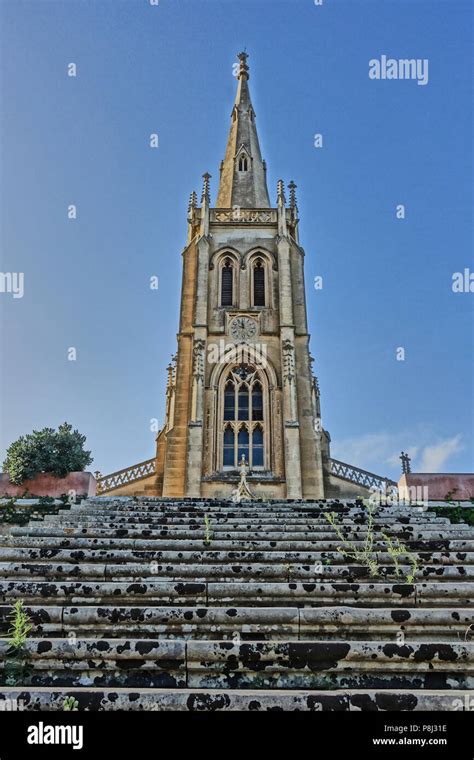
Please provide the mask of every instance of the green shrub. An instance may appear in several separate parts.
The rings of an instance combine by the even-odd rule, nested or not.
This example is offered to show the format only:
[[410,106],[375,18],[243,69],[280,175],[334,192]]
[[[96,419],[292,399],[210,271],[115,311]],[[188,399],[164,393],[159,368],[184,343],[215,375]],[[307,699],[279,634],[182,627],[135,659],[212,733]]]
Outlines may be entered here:
[[52,428],[46,428],[21,437],[9,446],[3,466],[4,471],[8,474],[11,482],[18,485],[25,480],[31,479],[40,473],[50,473],[58,477],[64,477],[71,472],[82,471],[92,462],[91,452],[84,449],[86,438],[76,430],[72,431],[72,425],[63,422],[56,431]]
[[451,523],[465,523],[474,527],[474,507],[462,506],[458,504],[458,506],[450,507],[452,506],[433,506],[428,508],[428,511],[434,513],[439,517],[447,517]]
[[28,512],[23,509],[18,509],[18,506],[14,497],[9,497],[7,502],[0,505],[0,523],[6,523],[10,524],[23,525],[27,523],[29,519]]
[[42,496],[38,498],[38,507],[43,508],[47,508],[52,506],[55,502],[55,498],[50,496]]

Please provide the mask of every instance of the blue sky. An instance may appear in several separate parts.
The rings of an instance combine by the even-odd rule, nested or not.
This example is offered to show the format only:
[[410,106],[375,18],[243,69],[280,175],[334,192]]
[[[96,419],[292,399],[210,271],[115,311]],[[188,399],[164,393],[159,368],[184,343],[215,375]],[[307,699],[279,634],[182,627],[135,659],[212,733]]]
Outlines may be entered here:
[[[250,56],[250,84],[273,203],[278,178],[298,183],[301,241],[306,251],[307,298],[312,350],[321,387],[323,423],[331,433],[333,456],[390,477],[399,476],[398,454],[403,447],[413,453],[414,470],[470,471],[473,463],[473,293],[452,293],[452,273],[474,268],[472,257],[472,4],[467,0],[324,0],[322,7],[309,0],[162,0],[154,7],[146,0],[1,0],[1,243],[3,272],[24,272],[24,298],[0,292],[2,354],[0,398],[2,459],[9,443],[23,433],[67,420],[86,434],[96,468],[106,473],[154,456],[154,437],[149,420],[163,418],[166,366],[176,346],[182,250],[185,243],[187,199],[191,190],[200,190],[202,172],[211,171],[212,202],[216,196],[219,164],[224,154],[235,85],[232,69],[236,53],[246,46]],[[369,60],[381,57],[429,59],[429,82],[425,87],[411,81],[368,79]],[[149,149],[149,134],[159,134],[159,149]],[[68,204],[77,204],[78,219],[67,219]],[[314,133],[323,133],[323,149],[314,148]],[[396,205],[405,204],[406,219],[396,219]],[[315,276],[323,276],[323,290],[316,291],[312,285]],[[160,277],[157,292],[148,287],[152,275]],[[77,77],[66,76],[70,62],[77,64]],[[69,347],[76,348],[77,361],[67,361]],[[397,347],[405,348],[405,361],[396,361]]]

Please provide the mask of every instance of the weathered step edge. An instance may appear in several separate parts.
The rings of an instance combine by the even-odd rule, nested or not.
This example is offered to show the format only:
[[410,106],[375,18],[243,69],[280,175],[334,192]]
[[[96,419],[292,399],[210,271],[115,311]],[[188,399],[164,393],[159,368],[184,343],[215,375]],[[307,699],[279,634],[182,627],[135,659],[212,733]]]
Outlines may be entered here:
[[474,708],[474,691],[447,690],[443,691],[373,690],[352,690],[322,691],[300,690],[290,692],[281,690],[260,690],[182,689],[178,691],[165,689],[135,689],[117,688],[104,690],[85,687],[59,688],[36,688],[29,690],[16,687],[1,687],[0,692],[0,710],[52,711],[62,710],[65,698],[72,696],[78,701],[78,711],[197,711],[220,712],[243,711],[419,711],[468,711]]

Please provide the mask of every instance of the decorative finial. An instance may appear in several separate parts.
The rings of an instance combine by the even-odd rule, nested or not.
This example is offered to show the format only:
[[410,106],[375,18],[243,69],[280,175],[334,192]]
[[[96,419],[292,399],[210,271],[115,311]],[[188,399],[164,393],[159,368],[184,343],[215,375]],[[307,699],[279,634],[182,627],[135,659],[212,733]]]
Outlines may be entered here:
[[277,200],[279,205],[280,203],[284,206],[286,204],[286,200],[284,190],[284,185],[283,180],[279,179],[277,185]]
[[239,71],[238,76],[239,80],[243,75],[249,80],[249,68],[247,64],[248,55],[245,50],[237,54],[237,58],[239,59],[240,63]]
[[403,474],[410,474],[411,472],[411,459],[408,454],[402,451],[401,454],[400,458],[402,463],[402,470]]
[[195,191],[192,191],[190,195],[188,206],[188,212],[189,212],[197,207],[197,195]]
[[290,192],[290,208],[298,210],[297,209],[296,190],[297,186],[294,182],[293,180],[288,184],[288,188]]
[[203,174],[203,186],[201,198],[201,202],[206,201],[209,205],[210,201],[210,185],[209,181],[212,176],[207,172]]

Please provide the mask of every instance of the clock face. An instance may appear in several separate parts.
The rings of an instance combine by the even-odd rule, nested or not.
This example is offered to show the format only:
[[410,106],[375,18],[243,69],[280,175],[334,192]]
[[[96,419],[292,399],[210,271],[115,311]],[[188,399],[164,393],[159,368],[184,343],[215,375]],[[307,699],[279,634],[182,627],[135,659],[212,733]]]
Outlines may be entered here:
[[257,323],[252,319],[244,315],[233,320],[230,327],[230,333],[233,338],[237,340],[244,341],[253,338],[257,333]]

